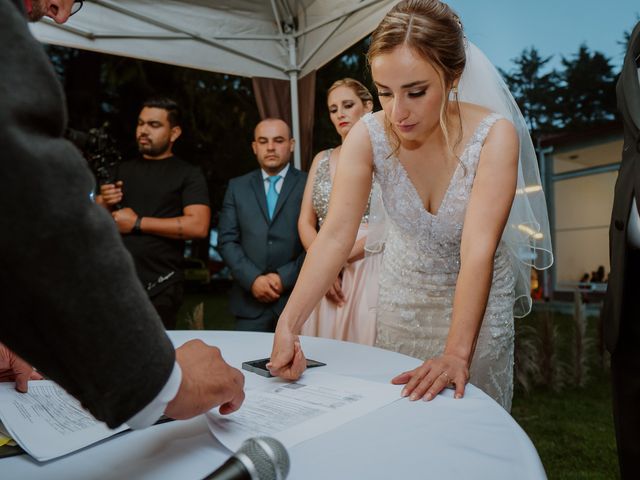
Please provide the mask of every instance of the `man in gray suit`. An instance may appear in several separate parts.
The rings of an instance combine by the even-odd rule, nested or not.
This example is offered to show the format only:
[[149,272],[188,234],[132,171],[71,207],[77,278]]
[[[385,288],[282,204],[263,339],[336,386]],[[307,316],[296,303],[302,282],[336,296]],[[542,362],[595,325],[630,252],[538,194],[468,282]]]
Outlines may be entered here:
[[256,126],[252,146],[261,168],[230,181],[224,200],[219,225],[219,238],[221,255],[231,270],[234,280],[230,301],[231,312],[236,316],[236,330],[275,331],[276,324],[296,280],[304,258],[304,251],[297,232],[297,224],[302,197],[306,181],[306,174],[296,169],[289,163],[294,147],[294,142],[288,125],[280,119],[265,119]]
[[632,32],[623,67],[617,86],[618,105],[624,122],[624,143],[621,166],[616,184],[610,231],[610,255],[611,269],[603,311],[604,338],[607,348],[611,354],[611,362],[613,393],[613,408],[621,476],[623,479],[640,478],[640,255],[640,217],[637,210],[640,205],[640,22]]
[[0,0],[0,44],[7,46],[0,49],[0,172],[4,185],[0,193],[0,333],[0,369],[0,380],[15,380],[17,388],[26,392],[28,378],[35,378],[31,364],[61,385],[98,419],[115,428],[124,422],[137,429],[154,423],[163,413],[175,419],[193,418],[219,404],[221,413],[229,413],[240,407],[244,398],[242,373],[224,362],[219,350],[194,339],[175,350],[138,279],[132,261],[108,212],[90,200],[96,183],[79,151],[62,136],[66,126],[66,109],[61,87],[42,47],[31,34],[26,22],[46,15],[61,24],[82,5],[72,0]]

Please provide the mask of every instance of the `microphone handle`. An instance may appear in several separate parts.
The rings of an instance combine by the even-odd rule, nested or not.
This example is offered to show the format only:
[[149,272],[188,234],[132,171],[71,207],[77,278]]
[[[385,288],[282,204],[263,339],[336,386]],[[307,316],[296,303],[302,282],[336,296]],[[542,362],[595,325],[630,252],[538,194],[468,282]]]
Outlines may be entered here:
[[213,472],[206,476],[203,480],[253,480],[251,475],[242,462],[232,455],[226,462]]

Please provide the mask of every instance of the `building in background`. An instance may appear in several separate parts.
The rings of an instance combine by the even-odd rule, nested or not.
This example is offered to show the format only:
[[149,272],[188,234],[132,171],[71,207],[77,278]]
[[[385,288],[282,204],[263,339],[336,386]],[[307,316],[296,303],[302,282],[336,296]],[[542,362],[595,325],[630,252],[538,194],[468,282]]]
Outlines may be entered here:
[[618,122],[577,133],[547,135],[541,139],[539,152],[542,176],[548,203],[555,258],[555,262],[545,281],[548,291],[555,293],[575,289],[585,273],[590,273],[603,266],[608,275],[609,267],[608,230],[610,222],[615,187],[623,145],[622,127]]

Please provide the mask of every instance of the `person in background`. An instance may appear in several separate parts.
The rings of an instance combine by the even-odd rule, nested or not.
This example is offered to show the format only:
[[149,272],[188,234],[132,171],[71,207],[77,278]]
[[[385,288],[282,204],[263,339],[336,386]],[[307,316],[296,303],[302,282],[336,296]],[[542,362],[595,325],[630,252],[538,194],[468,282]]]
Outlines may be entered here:
[[581,293],[582,303],[589,303],[589,297],[588,293],[591,289],[590,281],[590,277],[589,273],[585,272],[581,277],[579,281],[578,289],[583,293]]
[[623,120],[624,132],[624,143],[620,168],[617,178],[609,233],[610,247],[610,272],[607,280],[608,286],[602,311],[605,344],[611,355],[611,364],[613,395],[613,411],[620,469],[622,479],[640,479],[640,300],[640,217],[637,209],[640,204],[640,21],[635,27],[629,39],[628,48],[616,89],[618,105]]
[[137,121],[136,138],[140,157],[120,164],[116,176],[119,180],[114,184],[101,185],[96,201],[104,205],[111,213],[123,238],[124,243],[132,256],[141,282],[167,329],[175,329],[178,312],[183,301],[183,258],[186,240],[207,238],[210,222],[209,196],[206,181],[200,169],[173,155],[173,145],[182,133],[179,107],[173,99],[159,97],[150,99],[144,102]]
[[[375,323],[378,292],[378,272],[381,255],[365,255],[365,246],[368,223],[369,206],[367,206],[353,247],[344,266],[328,291],[303,326],[301,335],[316,336],[373,345],[375,340]],[[314,159],[311,166],[302,202],[300,217],[298,221],[298,231],[305,250],[309,249],[327,215],[333,180],[340,156],[341,144],[336,147],[319,152]],[[364,85],[358,81],[350,78],[335,81],[328,91],[327,101],[330,119],[343,142],[353,126],[363,115],[372,111],[374,98]]]
[[30,33],[26,20],[36,21],[45,15],[62,24],[83,3],[66,0],[0,0],[0,43],[11,48],[0,48],[0,91],[12,93],[0,96],[0,177],[5,182],[0,197],[0,231],[12,233],[0,238],[0,283],[3,287],[0,305],[0,340],[6,348],[0,351],[0,377],[17,381],[17,389],[26,390],[25,377],[34,378],[32,365],[77,398],[94,417],[114,428],[126,422],[130,427],[141,428],[151,425],[164,413],[171,418],[187,419],[219,406],[221,414],[238,410],[244,399],[242,373],[226,364],[217,348],[195,339],[175,349],[136,275],[135,268],[111,217],[104,208],[90,201],[96,183],[79,151],[62,136],[66,126],[66,109],[61,86],[43,48]]
[[267,118],[259,122],[255,129],[252,146],[260,168],[230,181],[224,199],[219,221],[219,247],[221,255],[231,271],[233,278],[233,285],[230,296],[230,308],[236,319],[236,330],[274,332],[281,312],[297,279],[304,256],[304,250],[298,236],[296,227],[307,174],[294,168],[290,163],[295,141],[291,136],[290,127],[281,119]]
[[600,265],[597,270],[596,273],[596,281],[600,283],[604,283],[606,279],[606,274],[604,266]]

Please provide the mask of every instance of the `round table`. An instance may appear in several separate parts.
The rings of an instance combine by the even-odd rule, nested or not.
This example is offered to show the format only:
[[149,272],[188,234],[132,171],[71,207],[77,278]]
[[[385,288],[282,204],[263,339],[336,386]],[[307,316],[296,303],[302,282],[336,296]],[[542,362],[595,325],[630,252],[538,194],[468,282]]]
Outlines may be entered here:
[[[546,477],[537,452],[526,434],[506,411],[476,387],[468,384],[464,399],[455,400],[450,389],[429,402],[402,399],[289,449],[291,461],[290,480],[438,478],[509,480],[542,479]],[[201,416],[190,420],[165,423],[143,430],[127,432],[65,457],[40,464],[26,455],[0,459],[2,478],[29,479],[200,479],[218,467],[232,454],[210,432],[205,418]],[[387,382],[398,373],[416,367],[421,361],[404,355],[372,347],[326,339],[301,337],[305,356],[327,363],[323,371],[379,382]],[[239,369],[243,361],[270,356],[273,334],[252,332],[210,331],[175,331],[169,333],[176,347],[192,338],[199,338],[209,344],[219,346],[226,361]],[[244,372],[247,386],[263,381],[256,374]]]

